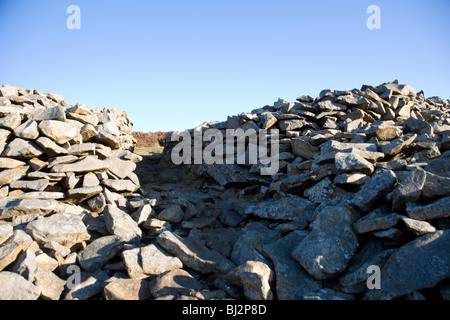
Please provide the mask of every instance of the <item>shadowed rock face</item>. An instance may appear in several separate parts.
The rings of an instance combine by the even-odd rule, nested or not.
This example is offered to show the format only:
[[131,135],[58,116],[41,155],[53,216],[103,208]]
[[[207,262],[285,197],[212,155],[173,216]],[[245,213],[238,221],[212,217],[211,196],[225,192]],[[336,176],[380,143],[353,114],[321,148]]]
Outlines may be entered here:
[[[232,154],[233,164],[197,164],[193,161],[175,166],[171,160],[171,152],[178,143],[167,132],[163,155],[139,155],[133,152],[132,122],[123,111],[113,108],[95,109],[81,104],[70,105],[62,96],[4,85],[0,87],[0,288],[0,299],[110,299],[120,300],[153,299],[387,299],[448,298],[449,259],[450,139],[449,101],[435,97],[427,98],[410,87],[394,81],[376,86],[363,85],[360,90],[342,91],[323,90],[317,98],[302,95],[296,102],[276,101],[273,105],[230,116],[223,122],[206,122],[187,133],[195,141],[195,133],[214,129],[226,137],[226,129],[259,130],[277,129],[279,134],[261,145],[264,137],[258,136],[258,153],[278,154],[278,171],[272,175],[262,175],[263,162],[237,164],[237,158],[250,160],[249,137],[243,154]],[[226,151],[225,141],[204,141],[200,142],[203,150],[215,142],[217,150]],[[368,282],[371,270],[381,270]],[[368,285],[370,281],[379,281],[375,287]]]

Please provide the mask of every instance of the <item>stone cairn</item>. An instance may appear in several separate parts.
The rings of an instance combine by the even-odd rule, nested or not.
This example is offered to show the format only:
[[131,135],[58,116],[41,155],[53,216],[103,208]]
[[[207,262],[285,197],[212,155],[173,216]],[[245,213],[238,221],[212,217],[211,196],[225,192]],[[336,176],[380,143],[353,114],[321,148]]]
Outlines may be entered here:
[[[229,117],[227,121],[204,123],[199,129],[279,129],[280,171],[272,176],[259,176],[260,165],[184,164],[187,174],[202,181],[200,188],[186,187],[143,190],[134,171],[142,157],[133,153],[132,123],[124,112],[110,108],[99,110],[82,105],[69,105],[61,96],[3,85],[0,89],[0,278],[0,299],[255,299],[450,299],[450,233],[449,229],[450,185],[450,126],[449,101],[434,97],[426,99],[423,93],[395,81],[374,87],[364,85],[361,90],[341,91],[323,90],[319,97],[301,96],[294,104],[279,99],[274,105]],[[170,152],[176,144],[168,133],[163,160],[170,161]]]

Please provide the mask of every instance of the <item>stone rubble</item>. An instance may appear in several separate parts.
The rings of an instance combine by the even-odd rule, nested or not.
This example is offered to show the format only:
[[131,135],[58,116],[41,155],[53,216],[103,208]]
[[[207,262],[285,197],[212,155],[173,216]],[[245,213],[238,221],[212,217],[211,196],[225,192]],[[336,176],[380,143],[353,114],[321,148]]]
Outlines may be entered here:
[[[71,105],[59,95],[4,85],[0,89],[0,300],[35,299],[172,300],[244,299],[259,300],[324,300],[449,298],[450,262],[449,232],[450,216],[450,101],[435,97],[425,98],[424,93],[396,81],[375,86],[363,85],[360,90],[341,91],[323,90],[317,98],[302,95],[296,102],[276,101],[273,105],[231,116],[224,122],[205,122],[196,129],[218,129],[225,135],[225,129],[278,129],[280,170],[272,176],[260,175],[261,164],[170,164],[170,154],[177,142],[171,140],[172,133],[167,134],[161,162],[184,171],[174,184],[157,181],[152,185],[140,184],[150,172],[137,173],[139,164],[147,160],[133,152],[135,141],[131,134],[132,122],[124,112],[114,108],[94,109],[81,104]],[[368,289],[368,268],[374,265],[380,268],[381,289]]]

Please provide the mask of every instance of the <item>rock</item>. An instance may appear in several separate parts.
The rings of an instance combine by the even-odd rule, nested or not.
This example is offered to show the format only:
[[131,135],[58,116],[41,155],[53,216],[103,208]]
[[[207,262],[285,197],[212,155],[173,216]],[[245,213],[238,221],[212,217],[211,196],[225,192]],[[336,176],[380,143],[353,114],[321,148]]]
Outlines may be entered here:
[[227,277],[233,279],[238,279],[240,283],[244,289],[244,294],[248,299],[253,300],[273,300],[273,294],[271,290],[270,284],[274,279],[274,275],[272,271],[269,266],[260,261],[248,261],[243,264],[235,268]]
[[30,119],[25,122],[16,128],[15,128],[13,132],[16,137],[26,139],[36,139],[39,135],[38,125],[37,122],[32,119]]
[[259,115],[259,118],[262,124],[262,129],[268,129],[274,125],[277,121],[277,118],[270,112],[264,112]]
[[148,300],[151,296],[149,282],[144,280],[134,279],[115,279],[108,283],[104,288],[103,292],[106,300]]
[[44,120],[40,122],[39,127],[40,131],[46,136],[54,141],[58,144],[63,144],[72,140],[77,139],[80,134],[79,132],[80,128],[79,128],[72,123],[54,120]]
[[311,277],[299,264],[291,255],[291,253],[298,244],[307,236],[308,232],[306,231],[293,231],[284,237],[271,243],[267,244],[263,246],[263,253],[269,257],[274,264],[276,276],[276,292],[278,300],[298,300],[304,295],[312,291],[316,291],[320,289],[322,285],[321,282]]
[[344,293],[328,288],[324,288],[315,292],[311,292],[307,294],[302,297],[302,300],[355,300],[355,297],[352,295]]
[[310,188],[305,190],[304,195],[306,197],[311,201],[315,203],[315,204],[319,204],[323,202],[334,200],[342,200],[352,195],[352,193],[346,191],[334,185],[328,177],[326,177]]
[[46,215],[51,213],[57,211],[58,207],[58,201],[52,199],[48,200],[40,199],[10,199],[6,198],[4,204],[0,202],[0,219],[7,219],[15,216],[37,214],[42,215]]
[[366,175],[361,173],[341,173],[343,174],[336,175],[334,181],[332,182],[336,185],[343,184],[357,185],[361,185],[365,183],[369,178],[370,177]]
[[131,214],[131,216],[135,222],[139,225],[141,225],[151,217],[154,217],[156,214],[150,204],[145,204]]
[[412,203],[407,203],[406,207],[406,211],[409,217],[416,220],[429,220],[448,217],[450,214],[448,210],[450,203],[450,196],[448,196],[437,200],[425,205],[419,205]]
[[247,203],[245,210],[245,215],[251,215],[266,219],[279,220],[302,221],[306,222],[310,220],[314,211],[315,207],[313,203],[302,197],[294,196],[290,196],[276,200],[269,200],[256,203]]
[[20,114],[18,113],[12,113],[2,118],[0,118],[0,128],[4,128],[12,131],[21,125],[22,119]]
[[37,268],[35,275],[35,285],[40,288],[41,292],[40,296],[44,299],[53,300],[58,300],[63,292],[66,282],[57,276],[52,272],[41,268]]
[[119,137],[110,133],[102,131],[100,131],[95,137],[95,141],[106,145],[112,148],[112,149],[116,149],[120,148],[121,144],[120,143]]
[[99,271],[94,274],[87,274],[86,279],[79,283],[72,286],[67,292],[65,296],[65,300],[86,300],[96,295],[97,294],[102,292],[102,286],[103,282],[109,278],[108,274],[102,271]]
[[44,120],[58,120],[64,122],[66,121],[66,114],[64,108],[59,106],[55,106],[57,107],[49,107],[41,109],[38,109],[32,112],[31,112],[29,116],[33,119],[39,122],[40,122]]
[[74,204],[79,203],[87,199],[89,199],[99,194],[104,190],[101,186],[94,186],[92,187],[88,187],[76,188],[68,190],[66,194],[66,200],[68,203],[72,203]]
[[413,135],[406,135],[403,137],[395,139],[386,144],[382,145],[381,146],[380,151],[384,153],[386,156],[390,156],[398,154],[405,146],[409,145],[416,139],[417,135],[415,134]]
[[267,264],[269,261],[262,255],[263,247],[266,244],[273,242],[281,237],[279,233],[266,227],[261,222],[250,222],[241,230],[241,234],[236,240],[231,253],[231,259],[236,265],[240,265],[248,261],[261,261]]
[[2,271],[0,274],[0,286],[3,290],[0,290],[0,300],[37,300],[40,295],[40,289],[36,286],[19,275],[15,273],[7,271]]
[[24,140],[20,138],[16,138],[10,142],[2,153],[2,157],[9,157],[21,159],[29,159],[33,158],[38,157],[43,154],[43,150],[32,142],[30,141]]
[[360,234],[366,233],[374,231],[383,230],[388,229],[396,225],[400,217],[396,213],[387,212],[381,208],[378,208],[364,216],[359,219],[353,223],[353,229],[355,233]]
[[437,231],[436,228],[427,222],[423,221],[419,221],[414,219],[406,218],[408,217],[400,216],[401,220],[403,223],[414,236],[420,236],[428,233],[432,233]]
[[206,289],[206,286],[198,281],[193,277],[189,273],[182,269],[175,269],[167,272],[158,276],[150,282],[150,291],[154,298],[159,298],[167,296],[172,296],[189,295],[193,291],[201,291]]
[[[421,190],[421,197],[425,199],[432,199],[436,198],[450,195],[450,177],[443,177],[439,175],[426,171],[426,175],[424,183]],[[417,199],[409,201],[415,201],[419,199]]]
[[0,224],[0,245],[6,241],[9,237],[13,235],[13,227],[9,224]]
[[392,194],[392,210],[397,212],[403,210],[407,202],[414,202],[420,199],[422,189],[424,185],[426,177],[426,172],[422,170],[414,170],[409,172],[405,178],[402,181],[394,190]]
[[184,265],[198,272],[203,273],[219,272],[220,273],[227,273],[232,270],[235,266],[233,262],[226,258],[216,251],[208,249],[206,246],[197,239],[193,237],[182,238],[169,231],[163,231],[157,238],[158,245],[160,245],[171,254],[179,258]]
[[305,137],[297,137],[291,139],[292,147],[292,151],[294,154],[306,159],[311,159],[315,158],[318,152],[318,149],[310,144]]
[[370,179],[366,181],[361,190],[356,193],[350,202],[363,212],[367,212],[371,210],[377,201],[388,193],[392,191],[397,179],[393,171],[387,170],[383,170],[385,171],[378,172],[372,175]]
[[123,250],[121,254],[123,262],[124,262],[128,275],[131,279],[144,279],[149,277],[145,274],[142,268],[142,264],[141,249],[140,247],[134,247],[134,248]]
[[0,169],[13,169],[24,166],[26,164],[23,162],[18,160],[7,158],[0,158]]
[[28,166],[23,166],[17,168],[4,170],[0,172],[0,186],[7,185],[13,182],[18,180],[24,176],[26,174],[30,167]]
[[156,216],[156,218],[161,220],[168,221],[174,223],[178,223],[182,221],[185,215],[184,211],[183,211],[179,205],[169,205],[169,206]]
[[35,274],[37,267],[34,251],[29,247],[25,251],[20,254],[13,264],[9,267],[9,271],[14,272],[20,275],[30,282],[33,282],[35,278]]
[[69,245],[90,239],[90,237],[85,226],[80,217],[72,214],[64,213],[58,213],[51,216],[30,222],[24,230],[31,235],[35,241],[37,241],[40,245],[50,241],[55,241],[62,245]]
[[129,180],[120,180],[108,179],[102,181],[103,185],[117,192],[134,192],[139,188],[134,183]]
[[[94,172],[100,172],[107,171],[110,167],[110,163],[100,160],[93,156],[88,156],[74,163],[69,163],[53,165],[50,171],[54,173],[69,172],[79,173]],[[74,158],[69,158],[72,159]]]
[[439,230],[419,237],[396,250],[390,257],[381,270],[380,277],[382,281],[381,289],[368,291],[364,298],[367,299],[390,299],[403,296],[407,294],[421,289],[434,287],[436,284],[450,276],[450,249],[448,245],[450,238],[450,232],[446,230]]
[[20,253],[25,250],[30,246],[33,241],[30,236],[25,233],[24,231],[20,230],[15,230],[12,236],[0,246],[0,271],[4,270],[7,266],[14,262]]
[[25,180],[18,180],[11,183],[10,184],[10,188],[13,189],[20,189],[24,191],[42,191],[47,188],[49,184],[49,180],[45,179],[42,179],[38,180],[31,180],[33,181]]
[[342,205],[331,207],[326,207],[318,212],[312,225],[312,230],[300,243],[292,252],[292,256],[307,270],[310,275],[319,280],[325,280],[337,275],[344,271],[358,246],[358,240],[352,229],[352,225],[355,219],[355,214],[349,207]]
[[184,267],[179,258],[170,256],[161,248],[155,244],[151,244],[141,248],[140,255],[141,253],[142,268],[143,272],[148,275],[159,275],[165,272]]
[[119,236],[124,242],[138,242],[142,236],[142,232],[135,221],[125,212],[121,210],[114,205],[108,204],[105,208],[103,212],[105,219],[106,228],[110,234]]
[[373,165],[362,157],[357,154],[349,153],[345,153],[339,152],[335,154],[335,164],[337,169],[339,173],[360,172],[366,174],[371,174],[374,170]]
[[376,136],[379,141],[390,141],[394,139],[399,138],[403,133],[400,127],[392,126],[386,126],[384,127],[379,127],[376,131]]
[[95,272],[107,263],[110,259],[114,257],[121,252],[124,243],[122,239],[115,235],[111,235],[98,238],[92,242],[82,251],[78,255],[78,260],[81,266],[85,271],[90,272]]
[[40,137],[36,140],[36,144],[40,146],[49,157],[55,157],[59,155],[63,155],[68,154],[68,150],[62,147],[57,144],[52,140],[46,137]]

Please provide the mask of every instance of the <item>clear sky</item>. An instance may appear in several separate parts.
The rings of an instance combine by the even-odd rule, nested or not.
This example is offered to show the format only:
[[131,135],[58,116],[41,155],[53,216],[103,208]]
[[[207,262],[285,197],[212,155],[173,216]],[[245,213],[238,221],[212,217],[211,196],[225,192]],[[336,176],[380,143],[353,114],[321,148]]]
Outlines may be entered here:
[[[291,102],[301,95],[318,96],[322,88],[345,90],[360,88],[362,84],[376,85],[396,79],[413,86],[417,91],[424,90],[426,96],[450,97],[450,0],[346,0],[342,1],[330,0],[303,1],[297,0],[166,0],[162,1],[142,0],[115,1],[103,0],[0,0],[0,82],[41,91],[62,94],[69,103],[82,103],[95,108],[110,106],[125,110],[133,120],[135,131],[149,132],[191,128],[199,121],[226,120],[227,115],[250,111],[276,101],[280,97]],[[371,30],[366,27],[368,5],[375,4],[381,9],[381,30]],[[67,7],[72,4],[80,7],[81,29],[72,31],[66,27]]]

